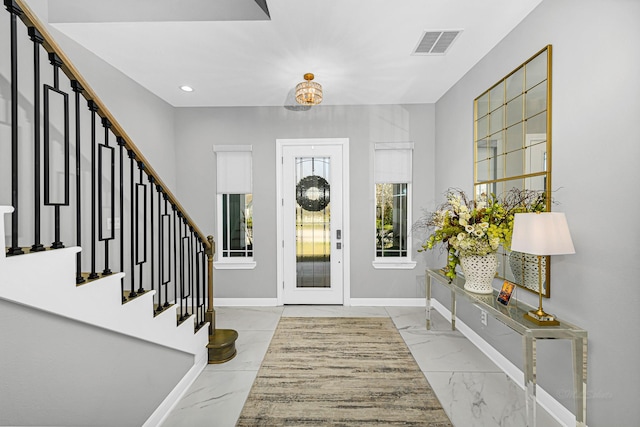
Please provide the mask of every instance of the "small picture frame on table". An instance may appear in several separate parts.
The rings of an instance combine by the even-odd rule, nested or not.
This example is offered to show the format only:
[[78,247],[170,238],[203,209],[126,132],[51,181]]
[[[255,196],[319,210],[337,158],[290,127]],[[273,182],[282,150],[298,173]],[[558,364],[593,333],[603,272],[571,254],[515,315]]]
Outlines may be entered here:
[[515,287],[515,284],[512,283],[506,280],[505,280],[499,293],[497,299],[498,302],[506,306],[508,305]]

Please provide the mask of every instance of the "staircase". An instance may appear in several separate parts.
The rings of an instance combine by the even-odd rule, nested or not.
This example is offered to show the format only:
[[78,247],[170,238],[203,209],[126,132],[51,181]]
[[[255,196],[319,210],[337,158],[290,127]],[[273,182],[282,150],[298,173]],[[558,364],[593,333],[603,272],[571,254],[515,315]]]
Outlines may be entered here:
[[[154,303],[155,290],[146,292],[122,304],[120,284],[125,273],[117,273],[78,285],[75,282],[75,265],[76,255],[81,249],[76,247],[50,250],[19,256],[5,257],[4,250],[0,258],[0,298],[110,330],[178,350],[193,354],[197,364],[207,359],[208,327],[197,328],[194,314],[178,324],[179,315],[175,304],[156,314]],[[11,207],[0,207],[0,213],[4,215],[13,211]],[[4,226],[4,218],[1,218],[0,225]]]
[[[115,118],[90,87],[23,0],[4,0],[5,10],[0,11],[0,65],[0,230],[4,231],[5,250],[0,257],[0,425],[115,425],[111,418],[120,420],[116,425],[129,425],[126,408],[145,407],[136,412],[134,425],[157,426],[208,362],[221,363],[235,356],[235,331],[216,331],[212,292],[213,242],[195,224]],[[106,418],[95,420],[74,415],[97,404],[90,393],[79,393],[75,402],[56,401],[57,418],[47,418],[48,395],[41,396],[41,404],[29,401],[44,390],[55,389],[60,379],[45,369],[32,385],[21,381],[21,358],[32,360],[33,354],[21,355],[22,347],[31,349],[32,337],[16,337],[13,331],[21,328],[1,312],[2,304],[11,312],[19,311],[28,324],[45,316],[57,325],[59,320],[71,330],[80,325],[91,335],[110,334],[114,342],[122,343],[122,352],[134,352],[141,344],[152,359],[175,360],[175,365],[162,366],[159,373],[144,365],[131,370],[117,353],[104,363],[110,370],[131,372],[132,380],[150,392],[148,398],[127,396],[126,384],[114,387],[99,398]],[[42,350],[43,360],[63,363],[66,355],[76,354],[55,341]],[[67,376],[93,375],[99,367],[68,371]],[[5,359],[17,365],[12,373],[1,365]],[[32,339],[49,339],[36,330]],[[7,383],[20,385],[16,391],[9,389]],[[177,367],[187,360],[188,369]],[[102,384],[91,384],[94,391]],[[31,60],[31,70],[25,70]]]
[[[5,257],[4,250],[0,256],[0,299],[36,309],[142,341],[156,344],[159,352],[165,347],[191,355],[191,368],[185,373],[180,371],[178,375],[182,377],[172,388],[158,391],[162,398],[159,406],[142,398],[135,403],[136,411],[128,411],[129,397],[123,394],[122,400],[115,398],[114,408],[108,405],[114,398],[102,402],[100,406],[119,411],[123,419],[119,422],[112,412],[101,420],[96,410],[86,415],[89,421],[104,425],[131,425],[158,426],[207,364],[208,327],[200,327],[194,334],[194,315],[178,324],[179,315],[175,304],[156,315],[153,300],[155,291],[148,291],[124,304],[121,299],[120,282],[124,274],[118,273],[80,285],[75,285],[75,255],[81,248],[73,247],[10,257]],[[83,402],[81,397],[71,402],[64,399],[56,405],[66,415],[56,418],[52,413],[38,414],[38,409],[44,405],[39,400],[46,402],[55,399],[49,396],[38,399],[38,390],[56,385],[49,383],[46,371],[38,377],[38,383],[29,384],[24,377],[16,379],[28,392],[29,397],[21,398],[17,389],[7,390],[0,384],[0,425],[30,425],[41,416],[53,425],[88,425],[82,417],[83,407],[91,407],[92,402],[88,400]],[[6,338],[6,329],[12,328],[11,319],[6,319],[0,327],[3,357],[13,351],[24,352],[24,346]],[[62,361],[52,357],[58,374],[87,376],[81,368],[75,368],[68,374],[60,366]],[[146,405],[148,415],[144,424],[133,422],[132,412],[145,410]],[[5,371],[8,367],[4,363],[0,368],[0,374],[7,387],[11,382],[11,373]],[[57,349],[48,346],[41,348],[43,359],[47,359],[58,353]],[[13,208],[0,206],[0,230],[4,227],[4,215],[12,212]],[[30,407],[29,411],[3,407],[4,404],[17,402]],[[172,366],[164,366],[160,375],[176,377]],[[137,368],[143,378],[153,373]],[[123,346],[123,358],[132,359]],[[87,387],[101,387],[101,384],[86,384]],[[43,337],[36,334],[33,339],[41,341]],[[25,368],[35,370],[38,366]]]

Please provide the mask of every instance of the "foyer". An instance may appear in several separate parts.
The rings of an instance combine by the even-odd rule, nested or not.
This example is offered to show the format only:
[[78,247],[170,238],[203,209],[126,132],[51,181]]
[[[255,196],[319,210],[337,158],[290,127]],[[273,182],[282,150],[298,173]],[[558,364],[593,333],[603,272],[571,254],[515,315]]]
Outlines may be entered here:
[[[525,410],[524,391],[494,363],[458,331],[451,331],[450,323],[438,313],[432,314],[433,330],[427,331],[425,327],[425,310],[420,307],[354,307],[332,306],[287,306],[283,307],[221,307],[216,310],[219,325],[223,328],[234,327],[239,331],[238,354],[233,360],[221,365],[208,365],[163,422],[161,427],[203,427],[207,426],[233,427],[241,412],[280,317],[390,317],[393,321],[452,422],[455,426],[512,427],[525,426]],[[537,427],[558,427],[563,426],[538,404],[537,411]]]

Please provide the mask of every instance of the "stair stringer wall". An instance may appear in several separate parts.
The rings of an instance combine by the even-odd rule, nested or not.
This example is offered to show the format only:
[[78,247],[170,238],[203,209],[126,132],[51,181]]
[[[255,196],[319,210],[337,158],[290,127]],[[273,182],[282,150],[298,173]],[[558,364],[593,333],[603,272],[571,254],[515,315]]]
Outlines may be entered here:
[[34,308],[0,299],[0,340],[2,346],[0,360],[0,425],[21,426],[31,425],[44,426],[158,426],[148,422],[165,403],[194,368],[194,355],[145,341]]

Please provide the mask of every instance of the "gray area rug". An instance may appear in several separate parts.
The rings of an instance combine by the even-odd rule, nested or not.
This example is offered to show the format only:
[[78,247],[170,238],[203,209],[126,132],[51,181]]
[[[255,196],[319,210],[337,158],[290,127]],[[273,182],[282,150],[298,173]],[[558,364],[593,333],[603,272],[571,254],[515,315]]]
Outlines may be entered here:
[[290,318],[282,317],[278,326],[236,426],[366,426],[370,425],[448,427],[452,425],[427,381],[390,318]]

